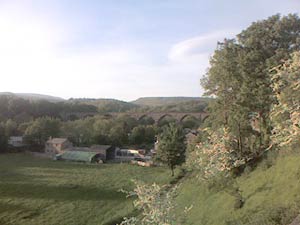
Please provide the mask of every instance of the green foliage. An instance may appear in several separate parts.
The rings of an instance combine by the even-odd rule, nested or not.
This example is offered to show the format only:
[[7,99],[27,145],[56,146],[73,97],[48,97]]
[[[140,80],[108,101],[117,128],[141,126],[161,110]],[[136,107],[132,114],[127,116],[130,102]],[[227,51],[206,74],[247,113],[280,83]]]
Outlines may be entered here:
[[185,160],[185,150],[186,152],[185,136],[183,130],[180,126],[178,126],[175,124],[169,124],[171,125],[163,127],[163,132],[159,135],[158,140],[157,156],[156,154],[157,160],[158,160],[166,164],[172,171],[172,177],[174,174],[174,169],[177,165],[181,165]]
[[96,106],[77,103],[67,102],[50,102],[45,100],[31,101],[12,95],[0,95],[0,119],[4,120],[12,119],[18,123],[27,122],[34,118],[49,116],[50,117],[60,118],[62,114],[67,113],[87,112],[91,112],[93,113],[97,112]]
[[71,121],[63,122],[61,128],[61,132],[62,136],[66,137],[73,143],[77,146],[87,146],[93,143],[94,139],[93,138],[94,132],[93,127],[95,123],[95,119],[93,118],[86,118],[86,119]]
[[24,134],[24,138],[27,143],[37,145],[44,145],[44,144],[49,138],[50,137],[59,137],[60,135],[60,122],[58,119],[54,119],[49,117],[42,117],[44,118],[39,118],[29,124],[26,129]]
[[133,128],[129,136],[129,142],[132,144],[140,145],[144,143],[154,143],[155,141],[155,130],[154,126],[146,126],[140,125],[138,126]]
[[188,116],[184,118],[181,122],[183,128],[196,129],[200,126],[200,121],[197,119],[191,116]]
[[143,116],[138,122],[140,123],[138,124],[147,125],[151,125],[155,124],[155,120],[151,117],[147,116]]
[[109,144],[111,143],[109,135],[110,130],[113,125],[113,121],[112,120],[96,117],[96,120],[94,124],[93,125],[93,138],[95,143],[104,144]]
[[14,121],[11,119],[9,119],[9,121],[8,119],[4,125],[5,129],[5,135],[8,137],[12,136],[16,136],[19,132],[18,131],[18,124]]
[[172,123],[175,123],[176,121],[172,116],[168,115],[165,116],[159,120],[157,124],[159,126],[157,127],[162,127],[168,125]]
[[100,116],[96,116],[94,117],[72,121],[62,122],[62,136],[66,137],[76,145],[79,146],[89,146],[93,144],[105,144],[119,146],[124,146],[131,145],[137,147],[153,145],[155,141],[155,136],[157,132],[155,126],[140,125],[135,119],[128,116],[122,116],[115,119],[107,118]]
[[126,131],[124,126],[120,124],[116,124],[115,126],[111,127],[109,134],[110,139],[113,144],[119,146],[123,144],[123,145],[128,143],[128,135]]
[[271,107],[274,101],[271,86],[271,80],[269,74],[269,70],[280,63],[284,59],[288,59],[291,53],[300,49],[300,41],[298,33],[300,32],[300,18],[296,15],[290,15],[283,17],[276,15],[265,20],[259,21],[254,23],[249,27],[237,35],[237,39],[227,40],[219,44],[210,62],[211,66],[202,83],[208,94],[216,97],[216,101],[214,101],[210,107],[210,124],[215,129],[223,125],[229,128],[230,133],[238,140],[238,151],[242,154],[248,155],[250,151],[258,154],[269,146],[271,131],[270,119],[269,118]]

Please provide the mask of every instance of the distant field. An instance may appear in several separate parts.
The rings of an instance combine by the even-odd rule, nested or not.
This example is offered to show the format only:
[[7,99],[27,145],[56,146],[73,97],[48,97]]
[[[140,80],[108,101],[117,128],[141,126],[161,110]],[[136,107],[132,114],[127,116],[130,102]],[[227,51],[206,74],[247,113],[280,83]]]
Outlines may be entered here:
[[122,188],[128,190],[134,188],[131,179],[142,180],[146,182],[167,183],[171,180],[170,172],[164,168],[145,168],[124,164],[114,164],[92,165],[76,163],[60,162],[43,159],[35,158],[31,156],[22,154],[5,154],[0,156],[0,225],[7,225],[102,225],[113,224],[121,218],[133,212],[132,199],[126,199],[126,195],[117,191]]

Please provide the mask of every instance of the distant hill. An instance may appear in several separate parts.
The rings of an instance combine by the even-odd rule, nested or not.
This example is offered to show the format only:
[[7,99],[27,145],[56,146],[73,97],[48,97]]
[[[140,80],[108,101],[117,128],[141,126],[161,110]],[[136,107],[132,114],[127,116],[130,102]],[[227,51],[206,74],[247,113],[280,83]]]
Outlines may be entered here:
[[200,102],[205,102],[210,98],[200,97],[143,97],[131,102],[132,103],[139,105],[146,106],[162,106],[171,105],[189,102],[193,101]]
[[14,96],[25,99],[31,101],[46,100],[50,102],[60,102],[65,101],[65,99],[58,97],[51,96],[47,95],[38,94],[30,93],[18,93],[4,92],[0,92],[0,96],[3,95]]
[[204,110],[208,104],[208,102],[212,100],[211,98],[201,97],[143,97],[131,102],[127,102],[119,100],[114,99],[94,98],[72,98],[68,100],[58,97],[51,96],[47,95],[30,93],[22,93],[0,92],[0,96],[12,96],[28,100],[32,102],[36,101],[43,100],[54,103],[61,103],[69,105],[68,103],[71,103],[70,107],[74,110],[79,104],[82,109],[82,104],[86,105],[90,105],[92,107],[96,107],[98,112],[102,113],[115,112],[199,112]]
[[84,103],[84,104],[96,106],[98,108],[98,112],[102,113],[109,112],[124,112],[134,110],[139,108],[141,107],[137,105],[132,103],[118,100],[114,99],[100,99],[82,98],[79,98],[75,99],[69,99],[68,102]]

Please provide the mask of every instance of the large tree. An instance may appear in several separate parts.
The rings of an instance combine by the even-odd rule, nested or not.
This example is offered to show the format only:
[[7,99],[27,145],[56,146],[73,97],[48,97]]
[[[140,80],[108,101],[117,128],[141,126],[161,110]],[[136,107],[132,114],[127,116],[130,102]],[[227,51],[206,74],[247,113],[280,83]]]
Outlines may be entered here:
[[177,165],[181,165],[185,160],[185,150],[186,152],[185,136],[182,128],[174,123],[172,123],[163,128],[163,132],[159,135],[158,140],[157,159],[165,164],[170,168],[172,172],[172,176],[174,176],[174,170]]
[[[211,112],[210,121],[213,127],[217,128],[221,126],[227,127],[231,133],[235,136],[238,141],[238,150],[243,154],[260,151],[269,145],[269,140],[271,132],[271,127],[269,121],[269,117],[271,106],[274,101],[272,94],[271,85],[270,69],[279,64],[284,60],[290,58],[290,53],[300,49],[300,18],[296,15],[290,15],[283,17],[276,15],[267,19],[253,23],[250,27],[238,34],[236,39],[230,40],[226,40],[219,44],[211,60],[211,66],[202,82],[203,86],[207,90],[207,94],[215,96],[216,100],[210,108]],[[252,125],[254,120],[257,126]]]

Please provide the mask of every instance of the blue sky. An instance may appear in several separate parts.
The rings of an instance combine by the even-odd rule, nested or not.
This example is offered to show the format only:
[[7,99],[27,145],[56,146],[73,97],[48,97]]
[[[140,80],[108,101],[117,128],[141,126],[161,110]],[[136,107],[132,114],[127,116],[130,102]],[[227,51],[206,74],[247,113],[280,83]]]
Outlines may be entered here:
[[209,58],[215,49],[217,41],[233,37],[253,22],[278,13],[285,15],[289,13],[296,13],[300,11],[300,0],[254,0],[250,1],[230,0],[213,0],[209,1],[197,0],[110,0],[105,1],[77,0],[22,0],[18,1],[10,0],[6,1],[0,0],[0,58],[1,62],[0,71],[1,76],[0,91],[40,93],[68,98],[74,97],[111,98],[126,100],[133,100],[139,97],[150,96],[201,96],[203,92],[199,81],[209,65]]

